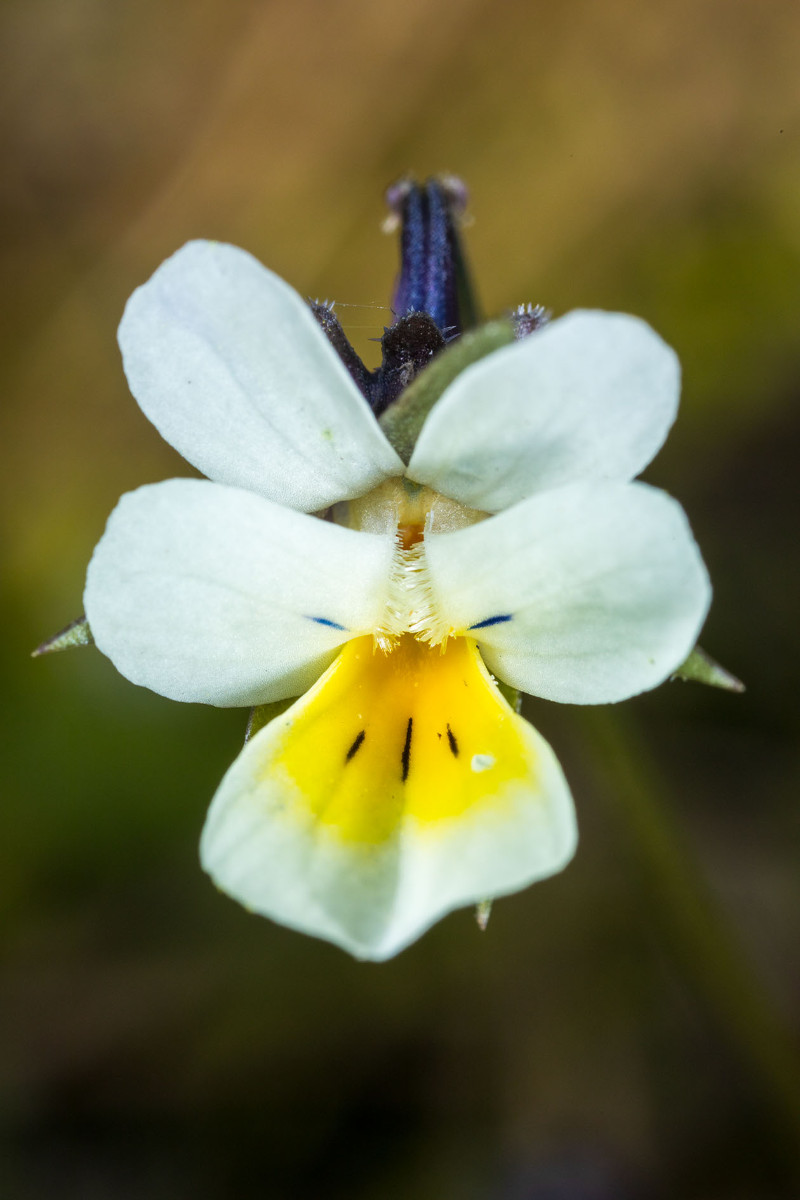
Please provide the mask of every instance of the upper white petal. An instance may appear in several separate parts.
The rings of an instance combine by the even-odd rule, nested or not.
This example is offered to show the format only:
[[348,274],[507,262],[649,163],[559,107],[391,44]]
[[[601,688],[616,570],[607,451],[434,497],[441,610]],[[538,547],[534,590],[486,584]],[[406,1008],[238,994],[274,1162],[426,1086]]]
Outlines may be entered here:
[[298,293],[246,252],[229,245],[201,241],[189,243],[159,267],[150,280],[131,295],[118,332],[126,375],[135,398],[162,435],[190,462],[213,480],[242,487],[294,508],[310,512],[363,493],[388,476],[402,473],[402,463],[383,435],[366,402]]
[[711,591],[705,568],[680,504],[662,492],[640,483],[575,485],[532,498],[487,521],[455,533],[426,538],[426,556],[438,610],[454,631],[476,638],[487,666],[501,679],[533,695],[571,703],[605,703],[621,700],[658,685],[685,659],[693,647],[709,607]]
[[172,699],[231,706],[256,704],[300,694],[326,669],[342,642],[376,628],[382,618],[393,546],[392,537],[359,533],[281,507],[251,493],[201,480],[173,480],[141,488],[122,497],[96,548],[88,570],[85,598],[86,613],[97,645],[126,677]]
[[464,371],[442,395],[425,422],[407,471],[410,477],[472,507],[495,513],[532,494],[582,480],[629,480],[639,473],[661,447],[677,412],[681,373],[676,355],[646,323],[634,317],[614,313],[575,311],[523,340],[490,355]]

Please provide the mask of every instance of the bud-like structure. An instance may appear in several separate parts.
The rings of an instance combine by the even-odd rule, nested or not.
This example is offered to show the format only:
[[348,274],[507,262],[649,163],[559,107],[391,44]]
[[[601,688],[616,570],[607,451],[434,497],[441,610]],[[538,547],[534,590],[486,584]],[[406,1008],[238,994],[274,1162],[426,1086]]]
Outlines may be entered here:
[[394,320],[381,337],[382,359],[381,366],[371,373],[349,342],[331,304],[312,302],[312,311],[352,377],[377,416],[381,416],[440,351],[477,323],[477,309],[459,231],[468,198],[464,184],[453,176],[428,179],[423,185],[405,177],[387,190],[386,199],[390,212],[390,228],[400,228],[400,268],[392,302]]

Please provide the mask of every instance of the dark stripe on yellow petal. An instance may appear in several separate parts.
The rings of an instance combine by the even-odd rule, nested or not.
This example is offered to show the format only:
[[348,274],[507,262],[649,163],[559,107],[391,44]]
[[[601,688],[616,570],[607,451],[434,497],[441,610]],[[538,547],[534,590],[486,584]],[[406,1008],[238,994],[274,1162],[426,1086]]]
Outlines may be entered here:
[[349,748],[347,752],[345,761],[350,762],[360,748],[365,738],[365,730],[362,729],[358,734]]
[[405,782],[408,777],[410,765],[410,759],[411,743],[413,727],[413,718],[409,717],[406,731],[405,740],[401,757],[402,771],[402,781]]

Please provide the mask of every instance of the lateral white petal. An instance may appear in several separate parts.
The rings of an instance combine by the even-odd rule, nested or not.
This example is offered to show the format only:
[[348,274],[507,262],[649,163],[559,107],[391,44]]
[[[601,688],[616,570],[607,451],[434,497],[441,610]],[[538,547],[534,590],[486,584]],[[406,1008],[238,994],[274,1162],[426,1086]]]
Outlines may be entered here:
[[428,569],[440,612],[454,630],[476,638],[488,667],[501,679],[533,695],[571,703],[603,703],[621,700],[658,685],[683,661],[693,647],[709,607],[712,588],[681,506],[666,494],[640,483],[577,485],[534,497],[487,521],[455,533],[426,539]]
[[293,508],[311,512],[369,490],[387,476],[402,474],[402,463],[384,437],[367,404],[298,293],[246,252],[228,245],[198,241],[187,244],[164,263],[129,299],[118,333],[124,366],[132,394],[163,437],[196,467],[212,479],[245,488]]
[[[405,712],[373,709],[353,695],[350,657],[357,644],[352,643],[310,693],[252,738],[225,776],[212,803],[201,840],[201,861],[218,886],[250,909],[296,929],[333,942],[361,959],[383,960],[397,953],[448,911],[487,897],[507,894],[560,870],[575,852],[576,826],[570,792],[552,750],[534,729],[498,700],[497,716],[486,725],[486,737],[515,742],[522,772],[512,781],[499,761],[494,772],[489,755],[471,757],[475,744],[484,745],[478,725],[460,743],[461,758],[454,758],[446,740],[424,718],[423,680],[416,694],[423,702],[414,719],[414,750],[401,757],[406,728]],[[458,811],[440,810],[440,782],[448,792],[447,762],[463,778],[472,775],[473,799]],[[396,743],[381,739],[396,717]],[[497,692],[481,664],[482,687]],[[368,747],[381,743],[371,761]],[[456,699],[464,705],[462,685]],[[424,789],[430,789],[430,812]],[[434,777],[426,782],[426,765]]]
[[88,570],[85,598],[86,613],[97,644],[127,678],[170,698],[226,706],[258,704],[301,693],[327,668],[341,643],[376,627],[382,614],[393,547],[392,537],[355,532],[281,507],[248,492],[205,481],[177,479],[145,487],[121,497],[96,548]]
[[645,322],[628,315],[578,310],[563,317],[525,339],[488,356],[463,372],[438,400],[424,425],[407,470],[410,477],[474,508],[495,513],[533,494],[583,480],[629,480],[639,473],[660,448],[676,415],[680,388],[680,367],[676,355]]

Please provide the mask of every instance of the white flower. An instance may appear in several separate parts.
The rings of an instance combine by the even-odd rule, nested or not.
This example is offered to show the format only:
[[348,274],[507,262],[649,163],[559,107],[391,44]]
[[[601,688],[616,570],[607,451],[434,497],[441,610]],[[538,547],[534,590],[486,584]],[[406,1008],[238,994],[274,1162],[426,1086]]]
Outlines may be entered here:
[[[180,479],[141,488],[121,499],[89,566],[85,602],[96,643],[126,677],[171,698],[228,706],[259,705],[307,693],[250,740],[219,786],[202,836],[202,861],[219,886],[250,908],[373,960],[392,956],[451,908],[517,890],[562,868],[575,851],[575,821],[567,783],[549,746],[501,697],[490,674],[535,696],[575,703],[611,703],[658,685],[692,650],[711,598],[707,576],[681,507],[662,492],[632,480],[660,448],[676,413],[680,381],[676,356],[645,323],[619,314],[576,312],[465,370],[435,403],[406,469],[302,299],[241,249],[192,242],[167,261],[129,301],[119,332],[126,374],[139,405],[167,440],[213,481]],[[332,507],[339,524],[312,515]]]

